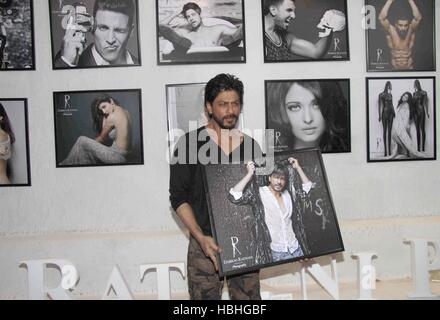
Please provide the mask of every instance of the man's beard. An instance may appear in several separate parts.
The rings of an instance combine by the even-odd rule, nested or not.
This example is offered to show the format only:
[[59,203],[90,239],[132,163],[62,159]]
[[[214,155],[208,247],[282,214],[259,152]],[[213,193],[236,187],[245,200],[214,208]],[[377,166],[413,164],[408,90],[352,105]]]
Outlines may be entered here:
[[398,34],[401,39],[402,39],[406,38],[407,34],[408,34],[409,30],[406,30],[402,31],[398,30]]
[[[218,118],[213,114],[212,113],[212,117],[215,122],[221,127],[219,128],[230,130],[230,129],[234,129],[237,123],[238,117],[234,115],[228,116],[226,116],[222,118]],[[225,124],[226,120],[231,118],[235,119],[235,120],[232,125],[229,125]]]

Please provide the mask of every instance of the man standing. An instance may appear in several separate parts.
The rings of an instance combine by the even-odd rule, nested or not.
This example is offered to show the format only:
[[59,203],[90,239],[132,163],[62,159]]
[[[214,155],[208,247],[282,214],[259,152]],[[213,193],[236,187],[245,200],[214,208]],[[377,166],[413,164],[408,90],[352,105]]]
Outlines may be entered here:
[[[249,184],[253,178],[255,173],[255,165],[252,161],[247,164],[247,173],[230,191],[230,195],[229,199],[234,203],[240,205],[251,205],[254,212],[263,209],[262,214],[266,225],[269,231],[271,240],[270,245],[272,260],[274,262],[300,257],[309,254],[308,247],[302,222],[302,217],[303,211],[299,212],[301,207],[298,203],[299,200],[295,190],[288,189],[290,173],[288,169],[285,165],[277,163],[273,171],[269,177],[269,184],[258,188],[258,190],[249,187]],[[313,184],[304,173],[297,159],[291,157],[287,160],[291,166],[298,174],[302,183],[302,190],[297,191],[307,193],[311,190]],[[251,193],[258,192],[258,195]]]
[[[223,283],[218,274],[218,265],[216,256],[221,250],[215,242],[212,236],[206,196],[203,184],[202,174],[203,166],[212,163],[230,163],[235,159],[242,161],[249,161],[262,156],[260,146],[251,138],[235,129],[243,102],[243,83],[233,75],[225,74],[219,74],[208,82],[205,89],[205,107],[210,119],[206,127],[190,132],[180,139],[176,147],[170,168],[170,199],[172,207],[188,229],[190,234],[187,262],[188,270],[188,283],[190,298],[194,300],[207,299],[217,300],[221,298]],[[259,272],[245,274],[229,277],[227,281],[230,295],[232,299],[260,299]]]
[[[180,49],[186,51],[191,48],[227,46],[242,40],[243,36],[243,30],[242,25],[238,28],[224,24],[217,24],[208,26],[204,24],[201,15],[201,10],[200,6],[193,2],[188,2],[183,7],[182,11],[174,14],[162,20],[159,26],[159,34],[171,42],[172,42],[176,50]],[[185,24],[181,25],[173,23],[179,16],[186,20]]]
[[411,18],[405,14],[399,14],[392,25],[388,18],[389,9],[395,0],[387,0],[380,13],[378,19],[384,29],[387,33],[387,42],[391,55],[391,65],[396,70],[411,70],[414,68],[413,61],[413,52],[416,36],[416,31],[422,19],[422,16],[414,0],[407,0],[411,8],[413,17]]
[[321,58],[325,55],[329,48],[333,32],[345,29],[345,15],[341,12],[337,10],[329,10],[325,13],[317,27],[325,31],[319,33],[320,39],[315,43],[299,38],[292,33],[288,31],[290,23],[295,17],[295,0],[263,0],[264,27],[265,31],[265,57],[267,61],[285,61],[292,60],[292,55],[297,55],[308,58],[315,59]]
[[[94,38],[94,42],[85,48],[86,32],[90,29],[84,24],[79,24],[76,20],[78,16],[87,16],[84,6],[77,6],[75,16],[70,17],[63,40],[62,47],[55,59],[55,67],[84,67],[114,65],[139,65],[138,59],[128,51],[126,47],[134,29],[134,22],[135,8],[133,0],[96,0],[94,4],[93,13],[93,22],[92,32]],[[89,20],[88,26],[92,25]]]
[[420,82],[417,78],[414,83],[414,91],[413,95],[415,112],[414,113],[414,120],[416,128],[417,136],[417,147],[418,151],[425,152],[426,134],[426,126],[425,128],[426,117],[429,118],[428,101],[428,97],[427,92],[422,89]]

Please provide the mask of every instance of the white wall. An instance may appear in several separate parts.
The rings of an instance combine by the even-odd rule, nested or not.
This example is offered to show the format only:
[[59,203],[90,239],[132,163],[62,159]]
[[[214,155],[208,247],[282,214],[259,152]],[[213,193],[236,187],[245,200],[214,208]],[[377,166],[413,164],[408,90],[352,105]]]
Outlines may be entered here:
[[[48,1],[36,1],[34,5],[36,56],[37,71],[31,72],[9,72],[0,74],[0,96],[6,98],[28,97],[32,184],[30,188],[0,188],[0,298],[26,298],[26,271],[18,268],[19,261],[46,258],[64,258],[74,262],[82,274],[80,286],[74,293],[78,295],[101,295],[112,267],[119,264],[133,290],[139,292],[153,292],[155,288],[154,276],[148,276],[142,285],[138,279],[138,266],[143,263],[186,261],[186,240],[179,224],[171,213],[168,198],[168,166],[165,160],[167,128],[165,84],[172,83],[205,82],[218,73],[224,72],[233,73],[242,79],[245,85],[245,105],[244,122],[248,128],[264,128],[264,80],[298,78],[351,78],[351,125],[352,152],[347,154],[328,154],[323,156],[336,209],[342,228],[347,252],[366,249],[379,251],[384,277],[399,277],[410,275],[408,255],[409,249],[401,243],[405,236],[439,236],[440,198],[437,191],[440,178],[440,167],[438,161],[420,161],[384,163],[366,163],[366,109],[365,77],[385,74],[366,74],[365,39],[361,24],[362,0],[348,0],[351,62],[326,62],[263,64],[260,1],[250,0],[245,2],[246,22],[247,64],[222,64],[175,66],[156,66],[155,0],[139,1],[140,13],[141,47],[143,66],[138,68],[127,68],[53,71],[51,65]],[[56,169],[52,91],[119,89],[142,88],[145,166]],[[355,270],[347,254],[340,278],[352,278]],[[176,276],[172,289],[181,292],[186,290],[186,284]],[[438,72],[386,74],[393,76],[437,75]],[[269,271],[269,282],[280,283]],[[411,223],[402,225],[400,218],[410,218]],[[368,220],[360,227],[352,220]],[[437,23],[437,43],[440,43],[440,30]],[[428,224],[421,217],[434,217]],[[440,7],[437,3],[436,18],[440,17]],[[440,63],[439,49],[436,63]]]

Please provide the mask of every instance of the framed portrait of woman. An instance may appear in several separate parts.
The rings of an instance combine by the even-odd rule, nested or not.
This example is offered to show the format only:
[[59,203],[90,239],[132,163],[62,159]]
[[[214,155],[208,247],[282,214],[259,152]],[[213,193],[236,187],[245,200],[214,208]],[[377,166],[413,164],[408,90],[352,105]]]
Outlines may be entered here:
[[144,164],[143,145],[142,122],[141,89],[128,89],[126,90],[84,91],[60,92],[54,92],[53,96],[54,102],[56,159],[56,168],[65,167],[109,166],[122,165],[140,165]]
[[365,0],[365,19],[367,62],[367,72],[391,72],[414,71],[436,71],[435,36],[435,0]]
[[435,77],[379,77],[366,79],[367,91],[367,162],[418,160],[436,160],[436,116]]
[[261,0],[264,50],[264,63],[312,61],[345,61],[350,59],[348,28],[347,0],[316,0],[312,1],[302,0]]
[[196,0],[192,1],[164,0],[156,0],[157,28],[157,65],[183,64],[224,63],[246,63],[246,56],[244,0],[216,1],[208,1]]
[[31,186],[29,146],[27,99],[6,99],[0,98],[0,187],[14,187]]
[[138,0],[84,0],[80,1],[74,0],[49,0],[52,53],[52,64],[54,69],[105,68],[142,66],[139,36],[139,17]]
[[35,70],[34,28],[33,15],[33,0],[4,0],[0,2],[0,71],[8,71]]
[[300,79],[298,80],[265,80],[266,108],[266,129],[274,130],[274,145],[266,147],[273,148],[275,153],[296,150],[304,148],[320,148],[322,153],[336,153],[351,152],[350,123],[350,79]]
[[282,153],[262,159],[255,159],[255,163],[239,164],[220,164],[204,166],[204,181],[213,236],[222,250],[217,256],[220,275],[229,275],[247,272],[267,267],[344,251],[344,247],[320,151],[316,148]]

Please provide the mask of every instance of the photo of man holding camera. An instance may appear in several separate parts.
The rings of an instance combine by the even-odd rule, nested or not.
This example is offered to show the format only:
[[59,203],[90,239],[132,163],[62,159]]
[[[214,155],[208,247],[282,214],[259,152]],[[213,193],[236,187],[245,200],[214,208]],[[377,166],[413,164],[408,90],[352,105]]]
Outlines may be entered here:
[[[54,50],[59,49],[55,56],[53,65],[55,69],[113,66],[121,66],[140,65],[139,57],[139,43],[132,38],[138,39],[138,34],[134,24],[137,10],[137,1],[133,0],[89,0],[84,2],[77,2],[73,4],[65,4],[59,7],[60,11],[51,10],[52,15],[62,16],[61,25],[65,32],[60,45],[53,45]],[[92,36],[93,42],[87,45],[87,38]],[[55,8],[57,1],[51,1],[51,8]],[[52,36],[54,33],[54,19],[52,19]],[[93,8],[92,15],[88,12],[87,8]]]

